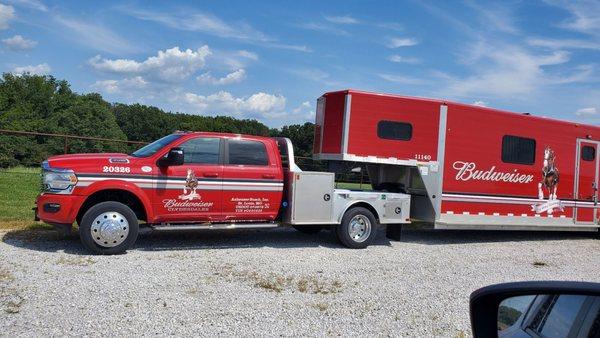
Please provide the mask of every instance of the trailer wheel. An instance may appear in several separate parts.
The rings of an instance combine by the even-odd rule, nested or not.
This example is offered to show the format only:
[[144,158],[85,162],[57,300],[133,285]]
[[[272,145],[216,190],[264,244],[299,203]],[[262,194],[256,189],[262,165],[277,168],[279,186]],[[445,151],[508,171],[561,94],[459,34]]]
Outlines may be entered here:
[[320,232],[323,228],[323,226],[317,225],[293,225],[292,227],[296,230],[302,233],[307,234],[316,234]]
[[378,224],[372,212],[365,208],[361,207],[350,208],[344,215],[341,224],[337,225],[336,230],[337,236],[341,243],[347,247],[357,249],[366,247],[374,240],[377,235]]
[[127,206],[122,203],[111,201],[96,204],[85,212],[82,218],[79,228],[80,237],[82,242],[85,247],[95,254],[111,255],[123,253],[135,243],[138,235],[139,226],[137,218],[134,212]]

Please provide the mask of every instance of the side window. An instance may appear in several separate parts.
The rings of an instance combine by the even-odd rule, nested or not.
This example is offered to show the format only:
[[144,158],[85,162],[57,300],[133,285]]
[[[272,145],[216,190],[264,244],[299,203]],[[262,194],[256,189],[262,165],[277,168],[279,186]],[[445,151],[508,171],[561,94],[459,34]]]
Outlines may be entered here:
[[533,320],[529,323],[528,328],[543,337],[566,337],[570,336],[571,331],[577,332],[580,324],[577,320],[581,312],[585,307],[587,296],[579,295],[553,295],[545,297],[546,299],[537,310],[534,315]]
[[210,138],[200,137],[189,140],[180,146],[184,151],[184,163],[189,164],[219,164],[220,144],[220,138]]
[[409,123],[383,120],[378,122],[377,127],[377,136],[383,139],[398,140],[407,141],[412,138],[413,126]]
[[596,151],[595,147],[589,146],[584,146],[582,149],[582,153],[581,155],[583,160],[586,161],[594,161],[595,159]]
[[531,165],[535,163],[536,141],[532,139],[509,135],[505,135],[502,140],[502,161],[506,163],[513,163],[518,164]]
[[265,145],[261,141],[247,140],[240,140],[230,139],[228,142],[228,164],[237,165],[268,165],[268,157]]

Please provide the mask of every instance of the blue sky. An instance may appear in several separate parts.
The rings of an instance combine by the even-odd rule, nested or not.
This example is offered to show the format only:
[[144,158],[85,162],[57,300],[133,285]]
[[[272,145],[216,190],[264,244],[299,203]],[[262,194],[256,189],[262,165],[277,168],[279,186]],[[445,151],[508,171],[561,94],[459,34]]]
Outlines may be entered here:
[[179,1],[160,2],[13,0],[0,0],[0,67],[3,72],[49,74],[69,81],[76,92],[99,92],[109,101],[155,105],[168,111],[255,118],[273,127],[313,120],[316,99],[324,92],[348,88],[438,98],[600,125],[600,1],[504,1],[500,2],[446,1]]

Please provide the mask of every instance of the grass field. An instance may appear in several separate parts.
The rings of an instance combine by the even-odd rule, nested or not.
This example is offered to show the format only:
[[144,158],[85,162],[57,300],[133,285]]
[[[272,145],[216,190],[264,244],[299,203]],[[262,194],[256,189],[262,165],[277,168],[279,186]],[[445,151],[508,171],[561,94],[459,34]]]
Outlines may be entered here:
[[33,209],[36,197],[39,192],[40,182],[40,168],[33,168],[15,167],[17,168],[5,169],[0,170],[0,228],[22,228],[31,226],[34,222],[34,214]]

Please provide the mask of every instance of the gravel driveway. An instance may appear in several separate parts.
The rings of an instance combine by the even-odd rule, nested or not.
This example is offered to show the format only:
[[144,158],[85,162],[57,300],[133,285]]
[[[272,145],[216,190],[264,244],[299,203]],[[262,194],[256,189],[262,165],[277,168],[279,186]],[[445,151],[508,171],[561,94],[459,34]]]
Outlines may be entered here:
[[135,248],[120,256],[89,256],[83,250],[76,235],[62,240],[54,232],[45,230],[0,233],[0,332],[4,335],[118,335],[122,336],[139,335],[294,335],[366,335],[470,337],[468,297],[477,288],[500,282],[541,279],[600,281],[600,241],[589,234],[437,231],[422,229],[405,230],[403,242],[389,242],[381,233],[376,244],[364,250],[343,249],[329,231],[315,235],[305,235],[289,229],[255,231],[174,233],[147,233],[141,235]]

